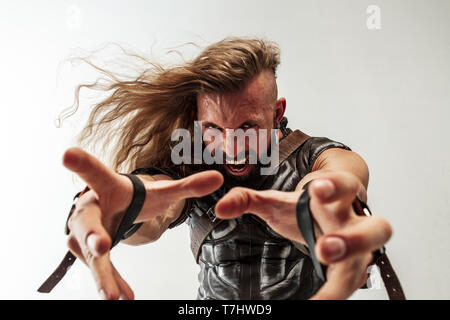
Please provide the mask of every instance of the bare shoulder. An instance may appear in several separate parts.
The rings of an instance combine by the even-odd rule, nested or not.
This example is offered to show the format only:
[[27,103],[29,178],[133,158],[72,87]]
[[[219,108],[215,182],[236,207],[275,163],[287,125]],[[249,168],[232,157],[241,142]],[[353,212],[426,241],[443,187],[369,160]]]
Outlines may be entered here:
[[357,153],[353,151],[347,150],[340,148],[330,148],[321,153],[315,162],[313,166],[312,171],[323,170],[337,170],[350,172],[358,177],[367,189],[369,178],[369,169],[365,160]]

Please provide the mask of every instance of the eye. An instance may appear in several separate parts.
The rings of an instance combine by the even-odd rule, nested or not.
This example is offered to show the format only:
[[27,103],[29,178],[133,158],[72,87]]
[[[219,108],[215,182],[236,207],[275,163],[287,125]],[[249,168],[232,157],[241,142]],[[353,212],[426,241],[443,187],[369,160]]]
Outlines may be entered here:
[[205,124],[202,126],[206,129],[216,129],[220,130],[216,125],[212,124]]
[[241,128],[241,129],[245,130],[244,131],[249,129],[255,126],[254,124],[250,123],[246,123],[242,125]]
[[207,124],[203,126],[204,130],[203,129],[203,134],[216,135],[220,134],[222,131],[222,129],[218,127],[213,124]]

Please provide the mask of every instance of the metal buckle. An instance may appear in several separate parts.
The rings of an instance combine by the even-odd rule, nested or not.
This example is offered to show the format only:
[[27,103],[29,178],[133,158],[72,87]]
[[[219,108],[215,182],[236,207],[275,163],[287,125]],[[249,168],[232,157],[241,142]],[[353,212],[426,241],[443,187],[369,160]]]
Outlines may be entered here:
[[210,207],[206,213],[206,215],[210,218],[212,222],[214,222],[218,219],[217,218],[214,213],[214,207]]

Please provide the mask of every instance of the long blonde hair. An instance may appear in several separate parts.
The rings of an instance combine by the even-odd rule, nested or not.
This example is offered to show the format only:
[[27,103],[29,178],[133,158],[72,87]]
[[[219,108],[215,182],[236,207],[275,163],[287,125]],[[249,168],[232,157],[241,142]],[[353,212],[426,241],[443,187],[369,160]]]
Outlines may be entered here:
[[[196,98],[198,93],[204,92],[213,93],[223,93],[241,90],[250,79],[264,69],[272,70],[275,74],[280,61],[280,50],[276,43],[266,40],[229,37],[207,47],[194,59],[179,65],[165,67],[160,64],[148,61],[148,67],[134,79],[125,81],[121,80],[111,72],[100,68],[88,61],[87,62],[108,77],[107,83],[82,84],[76,87],[74,110],[78,109],[80,88],[88,88],[112,93],[93,107],[87,123],[77,138],[77,144],[82,148],[101,144],[103,149],[111,152],[110,163],[112,169],[121,172],[129,172],[137,168],[147,167],[174,168],[182,177],[190,172],[186,166],[174,166],[171,162],[171,149],[174,143],[171,139],[172,131],[178,128],[188,129],[192,135],[197,112]],[[137,57],[146,61],[142,56]]]

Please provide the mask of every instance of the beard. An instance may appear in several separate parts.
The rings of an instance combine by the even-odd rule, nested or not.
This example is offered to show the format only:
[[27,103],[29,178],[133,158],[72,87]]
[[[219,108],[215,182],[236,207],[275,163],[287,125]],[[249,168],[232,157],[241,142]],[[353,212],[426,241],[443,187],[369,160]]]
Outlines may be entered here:
[[254,189],[256,188],[261,177],[260,172],[260,164],[250,164],[250,170],[248,174],[242,175],[233,175],[226,169],[224,164],[213,164],[210,169],[216,170],[220,172],[223,176],[224,180],[223,186],[227,191],[234,187],[244,187]]
[[[233,174],[231,171],[229,166],[227,169],[227,164],[218,164],[214,163],[211,169],[217,170],[222,174],[224,178],[224,182],[223,186],[227,191],[234,187],[244,187],[254,189],[258,188],[258,184],[261,179],[261,164],[259,158],[257,154],[254,150],[250,149],[245,151],[241,156],[236,158],[238,159],[245,158],[245,162],[249,169],[248,173],[244,174]],[[257,159],[256,163],[250,163],[249,159]],[[224,154],[222,159],[226,159],[226,154]]]
[[[242,152],[245,153],[241,157],[246,159],[246,163],[250,166],[250,170],[247,174],[243,175],[232,174],[226,167],[226,164],[219,164],[215,163],[208,165],[202,163],[203,170],[216,170],[220,172],[224,178],[224,182],[222,187],[227,191],[234,187],[244,187],[252,189],[258,189],[262,177],[261,173],[261,169],[263,166],[260,161],[259,157],[255,150],[251,149]],[[268,147],[267,153],[270,158],[271,153],[271,149]],[[249,163],[249,159],[257,159],[255,163]],[[223,153],[222,159],[227,159],[226,155],[227,154]],[[204,143],[203,145],[204,149],[205,147]],[[218,152],[222,152],[220,149]],[[239,156],[237,159],[241,159]]]

